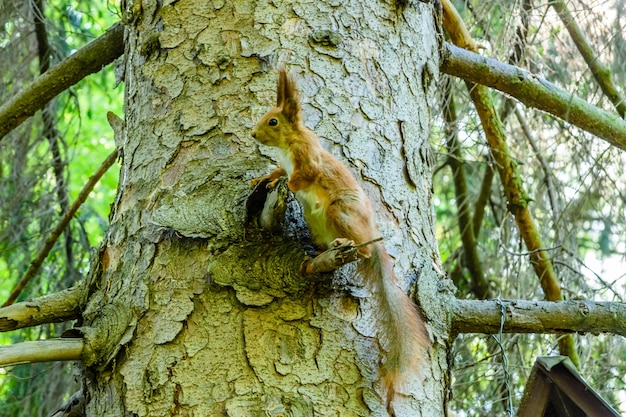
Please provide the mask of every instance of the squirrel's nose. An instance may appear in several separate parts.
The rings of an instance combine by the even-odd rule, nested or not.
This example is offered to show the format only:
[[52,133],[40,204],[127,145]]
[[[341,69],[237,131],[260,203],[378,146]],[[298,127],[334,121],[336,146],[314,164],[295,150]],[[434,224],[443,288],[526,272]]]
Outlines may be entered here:
[[252,137],[255,138],[256,138],[256,135],[257,133],[255,128],[251,133]]

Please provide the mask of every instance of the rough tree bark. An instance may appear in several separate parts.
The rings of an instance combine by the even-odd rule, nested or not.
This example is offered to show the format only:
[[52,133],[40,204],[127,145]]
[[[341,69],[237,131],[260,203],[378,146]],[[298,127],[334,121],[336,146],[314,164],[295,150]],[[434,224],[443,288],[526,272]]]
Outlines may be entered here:
[[[444,292],[439,292],[440,273],[431,199],[431,159],[428,141],[429,111],[438,70],[438,46],[432,5],[423,2],[339,1],[216,1],[184,0],[173,2],[126,2],[125,124],[117,127],[116,138],[122,157],[120,183],[106,240],[93,262],[83,320],[86,412],[88,416],[233,415],[386,415],[378,379],[382,350],[379,346],[366,292],[348,271],[310,281],[297,272],[309,243],[303,225],[289,221],[281,236],[268,236],[247,223],[248,181],[271,170],[270,150],[259,147],[250,136],[250,130],[275,99],[276,66],[286,64],[301,85],[306,122],[324,141],[324,146],[351,167],[376,205],[379,225],[404,286],[415,289],[434,341],[420,375],[393,404],[396,415],[444,415],[444,390],[447,376]],[[298,207],[292,200],[286,209],[290,219],[298,219]]]

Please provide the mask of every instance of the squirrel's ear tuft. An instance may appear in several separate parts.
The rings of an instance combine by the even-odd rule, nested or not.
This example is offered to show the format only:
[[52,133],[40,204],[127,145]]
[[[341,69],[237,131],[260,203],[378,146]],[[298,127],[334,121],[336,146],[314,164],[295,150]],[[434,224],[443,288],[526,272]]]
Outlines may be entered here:
[[292,123],[296,123],[300,121],[301,115],[301,109],[299,92],[294,81],[285,68],[280,68],[279,71],[278,90],[277,99],[277,106],[282,108],[282,111],[286,118]]
[[301,111],[299,99],[290,97],[284,101],[282,108],[282,112],[289,122],[294,123],[300,122],[301,115]]
[[287,71],[283,66],[279,70],[279,76],[277,84],[277,101],[276,106],[281,108],[284,103],[286,98],[286,93],[289,82]]

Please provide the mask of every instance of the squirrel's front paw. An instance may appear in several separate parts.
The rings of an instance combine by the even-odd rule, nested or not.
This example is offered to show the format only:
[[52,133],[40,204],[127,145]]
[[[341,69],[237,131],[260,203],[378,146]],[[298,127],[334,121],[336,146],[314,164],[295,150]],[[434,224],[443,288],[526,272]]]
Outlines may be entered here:
[[262,177],[255,178],[251,180],[250,181],[249,183],[250,189],[254,189],[259,182],[263,181],[266,177],[267,176],[264,176]]
[[268,175],[265,176],[256,178],[251,180],[250,183],[250,189],[254,189],[259,183],[267,181],[266,188],[271,190],[275,187],[280,179],[280,177],[278,178],[272,179],[272,177]]
[[346,238],[337,238],[331,242],[330,247],[332,248],[336,248],[342,246],[350,246],[354,245],[354,241],[350,240]]

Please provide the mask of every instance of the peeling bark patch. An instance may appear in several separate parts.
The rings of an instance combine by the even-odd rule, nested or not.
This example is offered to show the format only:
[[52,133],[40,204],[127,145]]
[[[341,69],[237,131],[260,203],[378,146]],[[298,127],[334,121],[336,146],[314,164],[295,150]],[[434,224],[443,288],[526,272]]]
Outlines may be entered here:
[[[317,371],[312,371],[315,367],[315,354],[319,347],[319,331],[312,328],[276,323],[274,315],[266,311],[249,310],[244,313],[244,336],[246,353],[250,364],[258,377],[263,381],[276,383],[285,390],[294,383],[289,381],[294,379],[303,383],[320,383],[325,378]],[[277,379],[277,375],[282,375],[285,379]]]
[[183,89],[183,81],[177,69],[174,65],[164,64],[157,69],[154,75],[154,81],[156,86],[169,95],[169,99],[173,99],[179,96]]
[[383,116],[383,112],[384,110],[380,103],[366,98],[364,98],[359,101],[360,108],[365,115],[366,115],[368,119],[372,121],[376,121],[380,120]]
[[183,23],[179,14],[175,7],[171,6],[164,6],[159,13],[162,20],[164,30],[161,32],[160,41],[162,48],[174,48],[178,46],[186,40],[188,36],[186,32],[183,28]]
[[316,30],[311,33],[310,38],[312,42],[320,44],[324,46],[330,46],[337,47],[341,41],[341,36],[339,33],[329,30]]
[[181,322],[163,319],[162,317],[158,317],[155,321],[155,329],[154,336],[153,340],[155,344],[163,344],[171,341],[179,334],[183,327],[183,323]]
[[323,400],[315,409],[318,415],[332,415],[336,413],[340,413],[337,415],[343,415],[340,410],[347,414],[348,408],[343,408],[337,409],[338,405],[346,404],[349,400],[349,394],[345,388],[336,383],[331,382],[318,385],[304,385],[298,389],[298,393],[315,400]]
[[418,184],[422,183],[421,179],[424,174],[424,163],[417,163],[416,159],[416,155],[421,155],[420,148],[420,144],[417,139],[419,137],[419,132],[410,125],[401,121],[398,121],[398,126],[402,143],[401,144],[401,148],[404,165],[403,169],[405,176],[405,178],[412,188],[416,188]]
[[361,372],[355,364],[353,355],[346,351],[341,350],[340,354],[335,363],[334,368],[343,383],[351,385],[357,383],[361,377]]
[[256,291],[252,291],[244,287],[233,286],[236,290],[236,296],[239,302],[245,305],[258,307],[267,305],[274,300],[274,296],[269,295],[265,293]]
[[261,395],[250,395],[232,399],[226,402],[226,411],[228,416],[238,417],[263,415],[264,416],[312,416],[314,410],[307,398],[300,395],[288,394],[282,393],[276,390],[270,389],[268,393]]
[[210,335],[210,332],[203,326],[198,324],[193,315],[187,322],[187,330],[183,344],[184,344],[187,356],[192,357],[207,346]]
[[[302,299],[285,299],[277,300],[264,308],[246,310],[243,315],[244,349],[251,369],[266,389],[273,387],[290,392],[296,385],[301,398],[312,404],[317,415],[329,415],[341,410],[348,414],[369,415],[360,398],[349,396],[354,387],[345,388],[352,385],[367,386],[370,382],[364,380],[362,366],[377,369],[368,358],[357,358],[356,353],[345,347],[356,338],[360,338],[346,319],[354,317],[358,304],[346,297],[338,297],[329,301],[321,300],[320,311],[316,307],[314,315],[308,307],[309,303]],[[364,338],[359,345],[371,350],[372,340]],[[333,310],[334,314],[325,314],[325,310]],[[372,358],[377,359],[377,355],[373,353]],[[288,400],[283,397],[283,402]]]
[[403,161],[403,172],[405,179],[409,185],[414,189],[417,185],[411,176],[411,171],[409,171],[409,165],[414,166],[412,161],[410,161],[407,152],[406,142],[404,136],[402,129],[402,122],[398,119],[398,128],[400,136],[402,142],[401,149],[401,154]]
[[153,330],[153,341],[157,344],[163,344],[172,341],[180,333],[183,328],[183,323],[194,309],[194,304],[187,292],[171,291],[156,291],[153,296],[154,302],[161,307],[157,310],[161,313],[155,318]]
[[309,36],[309,42],[312,48],[317,52],[331,57],[336,59],[340,59],[344,56],[345,52],[343,49],[337,48],[341,42],[341,35],[330,30],[314,30]]
[[[355,321],[359,314],[359,304],[357,300],[353,298],[338,294],[326,299],[320,300],[320,304],[324,307],[326,312],[340,320],[346,323],[351,323]],[[324,323],[316,321],[316,318],[312,318],[311,323],[316,326],[320,326]]]

